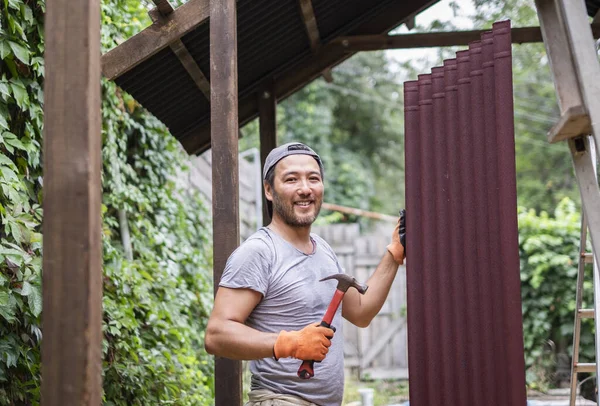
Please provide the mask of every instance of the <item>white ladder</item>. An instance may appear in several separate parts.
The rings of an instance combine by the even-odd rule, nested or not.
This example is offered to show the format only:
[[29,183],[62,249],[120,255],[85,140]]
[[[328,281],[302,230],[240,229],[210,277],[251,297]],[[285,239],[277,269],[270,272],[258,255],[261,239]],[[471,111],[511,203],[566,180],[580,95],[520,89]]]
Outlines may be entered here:
[[[581,319],[594,318],[600,304],[600,300],[596,300],[600,297],[600,279],[598,270],[595,262],[593,253],[586,253],[587,233],[587,223],[584,215],[582,215],[580,244],[576,296],[576,303],[573,342],[573,349],[571,371],[570,406],[575,406],[578,386],[578,373],[593,373],[597,372],[597,367],[596,363],[579,363],[579,351],[581,332]],[[594,263],[594,309],[582,309],[583,291],[583,287],[585,275],[585,265]]]
[[[561,118],[548,134],[549,142],[567,140],[572,158],[583,207],[581,242],[584,251],[588,228],[592,246],[592,252],[600,253],[600,192],[597,181],[595,164],[597,159],[593,146],[600,146],[600,79],[600,66],[584,0],[535,0],[542,33],[550,64],[561,112]],[[577,288],[571,394],[571,406],[575,406],[575,398],[577,386],[577,372],[594,372],[599,376],[598,363],[583,364],[578,362],[578,356],[581,319],[600,314],[600,276],[598,267],[594,265],[594,310],[581,308],[583,284],[583,269],[587,260],[592,261],[593,255],[580,257]],[[597,327],[595,336],[596,360],[600,360],[600,328]]]

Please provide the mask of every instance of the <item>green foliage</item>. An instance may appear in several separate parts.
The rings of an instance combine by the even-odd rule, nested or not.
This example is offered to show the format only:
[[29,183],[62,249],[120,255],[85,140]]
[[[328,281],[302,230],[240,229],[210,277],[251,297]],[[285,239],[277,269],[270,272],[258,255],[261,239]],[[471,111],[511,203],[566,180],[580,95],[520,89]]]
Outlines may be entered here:
[[26,404],[31,399],[39,399],[39,382],[41,326],[41,218],[41,172],[40,155],[43,115],[42,109],[43,55],[43,42],[39,28],[43,18],[44,2],[11,0],[0,4],[0,129],[0,214],[2,221],[0,236],[0,404]]
[[[538,214],[533,210],[519,209],[519,242],[521,262],[521,281],[526,363],[529,369],[528,380],[530,384],[540,384],[540,375],[548,376],[553,369],[556,355],[566,353],[570,355],[572,342],[580,231],[580,216],[573,202],[566,198],[561,201],[552,217],[545,212]],[[582,361],[594,359],[593,321],[583,319],[580,355]],[[586,277],[584,291],[592,292],[591,271]],[[594,302],[587,302],[588,308]],[[554,350],[548,353],[548,347]]]
[[[177,185],[177,175],[185,172],[186,155],[160,122],[151,116],[129,96],[121,92],[113,83],[103,82],[103,169],[104,341],[103,345],[104,401],[105,405],[149,405],[153,404],[210,405],[213,397],[212,360],[203,350],[203,332],[212,300],[209,217],[200,196]],[[44,2],[40,0],[3,0],[0,4],[0,210],[3,226],[0,235],[0,405],[38,405],[40,400],[41,274],[42,168],[40,162],[43,121],[43,24]],[[148,21],[143,3],[131,0],[107,0],[102,3],[103,18],[102,45],[106,51],[140,30]],[[122,230],[126,226],[130,229],[132,256],[126,259]]]

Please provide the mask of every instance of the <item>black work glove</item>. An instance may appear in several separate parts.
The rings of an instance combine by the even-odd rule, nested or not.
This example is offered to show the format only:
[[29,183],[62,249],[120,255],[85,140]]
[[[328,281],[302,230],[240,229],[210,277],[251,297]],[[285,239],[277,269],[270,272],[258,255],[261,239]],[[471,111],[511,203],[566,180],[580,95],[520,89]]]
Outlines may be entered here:
[[387,249],[390,253],[397,264],[402,265],[405,258],[405,236],[406,232],[405,215],[405,211],[404,209],[400,211],[400,217],[393,232],[392,237],[391,243],[387,247]]
[[406,253],[406,211],[407,210],[403,209],[399,211],[400,218],[399,233],[400,237],[400,241]]

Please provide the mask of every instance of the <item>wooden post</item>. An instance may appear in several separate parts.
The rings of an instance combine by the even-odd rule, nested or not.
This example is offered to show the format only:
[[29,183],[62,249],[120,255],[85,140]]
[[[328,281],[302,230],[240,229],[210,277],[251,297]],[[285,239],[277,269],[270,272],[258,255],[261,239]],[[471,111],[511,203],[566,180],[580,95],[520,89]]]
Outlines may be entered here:
[[[271,80],[258,91],[259,121],[260,141],[261,168],[263,168],[267,156],[271,150],[277,146],[276,115],[276,107],[277,103],[274,91],[274,85]],[[269,224],[271,219],[267,207],[266,200],[264,196],[264,185],[263,187],[263,225]]]
[[100,27],[100,0],[48,0],[45,25],[46,39],[45,63],[46,69],[45,92],[44,164],[43,287],[42,398],[43,406],[62,406],[101,405],[101,387],[102,297],[101,204]]
[[[210,0],[210,65],[211,99],[211,133],[213,196],[213,238],[214,282],[216,291],[229,255],[238,247],[240,239],[239,224],[239,183],[238,160],[238,133],[239,129],[238,112],[237,36],[236,7],[236,0]],[[216,357],[215,362],[215,406],[240,406],[242,402],[242,370],[240,361]]]

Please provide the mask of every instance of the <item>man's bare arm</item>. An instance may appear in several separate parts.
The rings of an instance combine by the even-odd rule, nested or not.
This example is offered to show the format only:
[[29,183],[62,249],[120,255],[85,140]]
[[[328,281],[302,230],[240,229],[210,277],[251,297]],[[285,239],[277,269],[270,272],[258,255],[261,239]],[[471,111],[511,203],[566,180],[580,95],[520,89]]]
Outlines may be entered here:
[[261,332],[245,325],[246,319],[262,298],[261,294],[250,289],[233,289],[220,287],[217,292],[212,313],[208,322],[205,338],[205,347],[208,353],[222,357],[241,360],[249,360],[273,357],[273,348],[278,334]]
[[367,327],[381,309],[389,293],[392,284],[396,275],[399,265],[387,250],[372,276],[368,279],[367,284],[369,288],[363,296],[354,289],[350,288],[345,295],[342,304],[342,314],[344,318],[359,327]]

